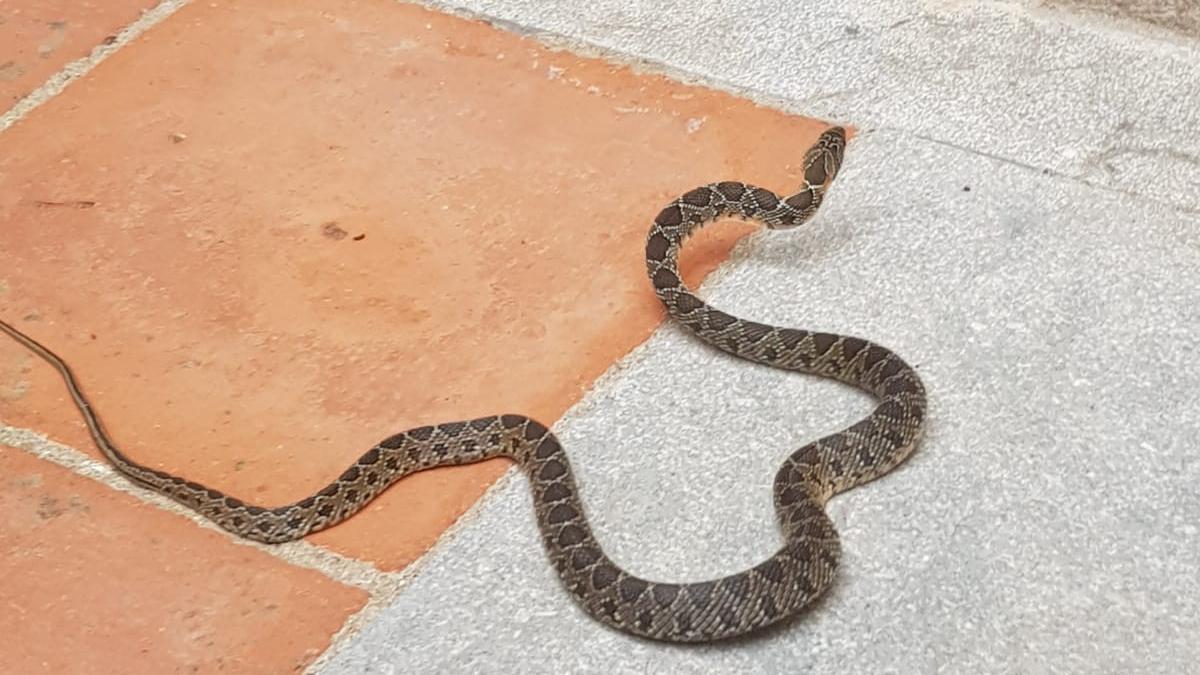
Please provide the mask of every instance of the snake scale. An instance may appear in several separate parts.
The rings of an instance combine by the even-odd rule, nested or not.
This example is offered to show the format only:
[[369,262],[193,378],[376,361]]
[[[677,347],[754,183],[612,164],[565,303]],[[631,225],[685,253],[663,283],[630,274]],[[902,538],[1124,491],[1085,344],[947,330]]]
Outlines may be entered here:
[[925,390],[916,372],[892,351],[860,338],[766,325],[734,317],[704,303],[683,284],[676,263],[684,240],[706,223],[728,216],[757,220],[772,230],[798,226],[813,216],[840,167],[845,145],[844,130],[833,126],[805,154],[803,189],[784,199],[763,188],[737,182],[714,183],[685,193],[657,214],[645,244],[647,270],[655,291],[671,316],[704,341],[737,357],[779,368],[833,378],[866,390],[879,400],[873,412],[853,426],[803,446],[788,457],[774,478],[773,498],[784,541],[776,553],[752,568],[717,579],[693,583],[665,583],[641,579],[621,569],[604,553],[585,518],[583,504],[564,449],[546,426],[523,415],[508,414],[413,428],[380,441],[324,489],[293,504],[269,509],[249,504],[214,489],[135,462],[114,445],[64,360],[11,325],[0,322],[0,329],[49,362],[60,372],[98,447],[117,470],[136,483],[171,498],[237,536],[264,543],[293,541],[346,520],[402,476],[433,467],[470,463],[498,456],[510,457],[527,473],[543,544],[565,588],[590,615],[604,624],[642,637],[675,642],[713,641],[749,633],[795,614],[821,594],[831,582],[840,556],[839,538],[823,506],[833,495],[881,476],[906,459],[920,439],[926,407]]

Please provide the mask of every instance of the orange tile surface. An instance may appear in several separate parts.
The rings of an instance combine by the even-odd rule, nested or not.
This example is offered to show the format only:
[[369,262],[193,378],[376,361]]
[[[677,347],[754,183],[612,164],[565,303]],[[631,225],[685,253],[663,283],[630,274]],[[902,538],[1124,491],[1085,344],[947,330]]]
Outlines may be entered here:
[[0,108],[6,109],[36,88],[71,61],[89,55],[93,48],[113,39],[122,28],[139,18],[142,11],[156,5],[152,0],[0,0]]
[[[644,274],[643,242],[652,217],[673,197],[710,180],[740,179],[785,191],[799,180],[801,155],[825,125],[756,106],[745,100],[542,47],[529,39],[391,0],[330,4],[313,0],[274,0],[257,3],[191,3],[0,136],[0,312],[70,360],[117,440],[135,458],[267,506],[299,499],[321,487],[375,441],[410,426],[516,411],[552,423],[616,360],[649,336],[664,315]],[[397,570],[421,554],[508,465],[496,462],[427,472],[402,481],[351,521],[311,538],[317,544]],[[0,341],[0,419],[93,451],[55,373],[6,341]],[[695,283],[751,228],[740,223],[706,232],[685,256],[685,274]]]
[[300,670],[328,646],[329,636],[366,601],[365,592],[340,585],[319,573],[290,566],[267,554],[236,543],[221,534],[198,528],[191,522],[20,451],[0,446],[0,637],[0,670],[6,673],[125,673],[286,673]]

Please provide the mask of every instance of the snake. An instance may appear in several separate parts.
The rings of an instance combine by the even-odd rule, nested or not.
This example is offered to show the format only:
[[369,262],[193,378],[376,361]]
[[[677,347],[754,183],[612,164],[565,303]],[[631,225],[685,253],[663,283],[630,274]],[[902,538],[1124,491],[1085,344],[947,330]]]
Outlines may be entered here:
[[504,414],[412,428],[379,441],[325,488],[291,504],[271,508],[250,504],[213,488],[134,461],[115,445],[70,367],[57,354],[10,324],[0,321],[0,330],[58,369],[99,450],[117,471],[133,483],[174,500],[237,537],[269,545],[293,541],[345,521],[400,478],[429,468],[472,463],[495,457],[509,457],[527,476],[542,544],[564,588],[587,614],[608,627],[654,641],[704,643],[746,635],[793,616],[814,602],[831,585],[841,556],[841,540],[824,506],[832,496],[888,473],[911,455],[922,436],[927,403],[924,386],[915,369],[886,347],[858,337],[767,325],[739,318],[708,305],[684,284],[678,268],[679,252],[688,238],[706,224],[727,217],[756,221],[770,230],[794,229],[814,216],[842,164],[847,135],[841,126],[828,127],[804,155],[801,189],[786,197],[750,184],[728,181],[709,184],[684,193],[657,214],[646,238],[645,257],[649,279],[670,317],[716,349],[750,362],[833,379],[864,390],[877,399],[873,412],[853,425],[804,445],[787,457],[774,477],[772,496],[783,543],[775,553],[753,567],[723,577],[686,583],[647,580],[622,569],[605,553],[588,522],[572,468],[563,446],[547,426],[525,415]]

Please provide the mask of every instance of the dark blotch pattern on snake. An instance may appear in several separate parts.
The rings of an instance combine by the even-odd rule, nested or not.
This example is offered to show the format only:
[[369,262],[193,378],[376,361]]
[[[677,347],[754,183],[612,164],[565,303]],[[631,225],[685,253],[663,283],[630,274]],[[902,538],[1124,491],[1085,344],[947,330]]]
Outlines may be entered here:
[[811,218],[840,167],[845,141],[844,130],[832,127],[805,155],[804,185],[797,193],[784,199],[763,188],[736,182],[715,183],[687,192],[660,212],[646,240],[646,266],[655,291],[673,317],[709,344],[744,359],[789,370],[835,378],[870,392],[879,400],[872,414],[849,428],[799,448],[784,463],[775,476],[773,496],[784,543],[775,554],[751,569],[710,581],[677,584],[643,580],[621,569],[607,557],[589,527],[567,455],[548,428],[525,416],[508,414],[410,429],[379,442],[322,491],[290,505],[273,508],[255,506],[186,479],[136,463],[114,446],[66,364],[55,354],[10,325],[0,322],[0,329],[47,360],[60,371],[99,448],[119,471],[139,484],[185,505],[237,536],[269,544],[295,540],[346,520],[402,476],[433,467],[470,463],[502,455],[514,459],[528,476],[543,543],[566,589],[589,614],[605,624],[643,637],[678,642],[710,641],[749,633],[797,613],[829,587],[840,557],[839,538],[823,508],[829,497],[887,473],[911,453],[921,434],[926,407],[924,388],[915,371],[890,350],[859,338],[765,325],[734,317],[707,305],[682,284],[676,260],[683,242],[704,224],[725,216],[755,219],[775,230],[797,226]]

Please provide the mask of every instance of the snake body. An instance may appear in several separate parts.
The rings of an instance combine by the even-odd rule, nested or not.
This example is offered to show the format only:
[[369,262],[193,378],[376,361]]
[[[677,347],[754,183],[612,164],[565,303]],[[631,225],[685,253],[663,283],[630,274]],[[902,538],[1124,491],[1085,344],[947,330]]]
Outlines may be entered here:
[[658,213],[645,244],[647,270],[654,288],[670,315],[707,343],[738,357],[779,368],[834,378],[868,391],[879,400],[872,414],[850,427],[799,448],[787,459],[774,477],[774,504],[784,540],[780,550],[753,568],[718,579],[694,583],[666,583],[642,579],[618,567],[604,552],[586,520],[571,466],[561,444],[546,426],[524,415],[508,414],[413,428],[380,441],[323,490],[292,504],[269,509],[247,503],[222,492],[133,461],[114,445],[67,364],[50,350],[7,323],[0,322],[0,329],[49,362],[60,372],[97,445],[114,467],[134,482],[177,501],[239,537],[270,544],[296,540],[347,519],[401,477],[429,468],[470,463],[498,456],[510,457],[527,473],[543,544],[564,586],[586,612],[604,624],[642,637],[675,642],[711,641],[749,633],[793,615],[818,597],[830,584],[840,557],[839,538],[823,507],[831,496],[885,474],[908,457],[919,440],[926,408],[925,393],[917,373],[892,351],[864,339],[767,325],[736,318],[704,303],[685,286],[678,271],[678,254],[685,240],[703,225],[726,215],[757,220],[774,230],[795,227],[812,217],[841,164],[845,141],[842,128],[828,129],[805,155],[803,189],[784,199],[761,187],[735,182],[715,183],[687,192]]

